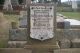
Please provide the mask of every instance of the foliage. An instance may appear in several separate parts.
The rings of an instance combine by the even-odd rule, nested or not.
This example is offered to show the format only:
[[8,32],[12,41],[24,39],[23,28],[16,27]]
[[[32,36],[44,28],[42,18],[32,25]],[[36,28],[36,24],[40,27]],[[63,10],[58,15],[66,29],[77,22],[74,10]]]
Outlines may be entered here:
[[6,0],[0,0],[0,5],[4,4],[4,1]]
[[22,5],[23,0],[18,0],[20,5],[21,3]]
[[8,40],[4,39],[0,39],[0,48],[6,48],[7,46],[7,44]]

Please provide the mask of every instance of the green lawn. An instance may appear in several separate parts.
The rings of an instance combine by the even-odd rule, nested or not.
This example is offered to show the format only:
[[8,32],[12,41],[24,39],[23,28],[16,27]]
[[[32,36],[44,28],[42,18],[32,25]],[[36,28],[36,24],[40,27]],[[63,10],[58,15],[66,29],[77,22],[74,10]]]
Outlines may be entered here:
[[69,18],[80,20],[80,12],[58,12],[62,14],[63,14],[63,15],[68,17]]

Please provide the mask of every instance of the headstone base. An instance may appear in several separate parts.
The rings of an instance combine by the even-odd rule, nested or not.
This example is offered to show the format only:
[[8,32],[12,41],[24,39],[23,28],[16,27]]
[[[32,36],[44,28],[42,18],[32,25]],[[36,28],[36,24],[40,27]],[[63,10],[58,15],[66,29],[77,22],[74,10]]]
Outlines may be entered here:
[[11,48],[24,48],[24,47],[27,43],[27,41],[8,41],[8,47]]
[[53,53],[55,49],[59,49],[60,48],[57,42],[54,43],[56,44],[37,44],[27,45],[23,48],[29,49],[33,52],[31,53]]
[[77,38],[77,39],[72,40],[72,48],[80,48],[80,39]]

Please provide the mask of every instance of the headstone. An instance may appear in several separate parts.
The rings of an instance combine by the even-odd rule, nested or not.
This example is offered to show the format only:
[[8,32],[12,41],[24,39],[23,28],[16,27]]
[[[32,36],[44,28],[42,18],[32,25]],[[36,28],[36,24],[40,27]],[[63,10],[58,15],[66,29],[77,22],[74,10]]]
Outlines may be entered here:
[[64,32],[64,37],[68,39],[70,39],[70,22],[66,21],[64,21],[64,30],[63,28]]
[[[54,6],[52,5],[33,5],[33,3],[30,7],[30,24],[31,22],[30,29],[30,33],[31,31],[30,36],[31,38],[36,39],[43,41],[43,40],[50,39],[54,37],[54,12],[53,14],[54,10]],[[37,32],[37,33],[36,34],[36,32]]]
[[19,23],[19,27],[22,28],[27,28],[27,11],[21,11],[20,14]]
[[[39,4],[41,3],[37,3],[35,4],[31,4],[30,7],[30,15],[29,13],[30,17],[28,17],[28,31],[27,42],[27,46],[26,44],[25,48],[30,49],[31,49],[33,53],[49,53],[51,51],[52,53],[54,49],[58,49],[59,47],[58,43],[57,43],[55,35],[57,34],[55,34],[56,32],[55,28],[56,30],[56,15],[55,8],[55,4],[41,4],[43,3]],[[47,51],[49,52],[46,52]]]
[[8,11],[12,11],[13,10],[11,2],[11,0],[5,0],[3,9]]
[[64,29],[70,29],[70,22],[68,21],[64,21]]

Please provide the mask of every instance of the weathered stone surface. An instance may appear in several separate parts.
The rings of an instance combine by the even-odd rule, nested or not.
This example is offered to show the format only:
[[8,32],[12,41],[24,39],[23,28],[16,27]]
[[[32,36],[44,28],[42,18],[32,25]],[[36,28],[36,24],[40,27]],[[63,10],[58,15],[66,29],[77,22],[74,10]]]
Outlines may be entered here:
[[[30,9],[30,24],[31,22],[30,26],[30,30],[31,34],[30,32],[30,38],[36,39],[42,41],[49,39],[52,39],[55,35],[55,31],[54,33],[55,29],[53,28],[56,28],[55,25],[56,22],[54,22],[55,18],[56,20],[55,13],[52,12],[56,11],[53,9],[55,8],[53,4],[46,4],[48,5],[42,4],[31,4]],[[46,8],[45,9],[45,7],[46,7]],[[36,32],[37,32],[37,33],[36,34]]]
[[27,28],[27,16],[23,16],[23,18],[19,18],[20,20],[18,21],[20,21],[19,25],[21,26],[18,27],[23,28]]
[[64,22],[57,22],[57,28],[64,29]]
[[72,48],[80,48],[80,39],[76,38],[77,39],[73,39],[72,42]]
[[71,29],[80,29],[80,25],[71,25]]
[[27,11],[21,11],[20,14],[19,23],[19,27],[22,28],[27,28]]
[[80,53],[80,49],[78,48],[72,48],[70,49],[64,49],[54,50],[54,53]]
[[24,47],[27,43],[27,41],[8,41],[8,48],[24,48]]
[[80,38],[80,29],[66,29],[68,30],[64,29],[57,29],[57,33],[56,34],[57,40],[62,40],[64,38],[68,38],[66,39],[72,40],[76,38]]
[[0,53],[32,53],[32,51],[28,49],[20,48],[0,48]]
[[70,22],[66,21],[64,22],[57,22],[57,28],[62,29],[70,29]]
[[64,29],[70,29],[70,22],[66,21],[64,23]]
[[70,48],[71,46],[71,41],[67,39],[62,39],[59,43],[61,49]]
[[27,40],[27,33],[26,29],[10,29],[9,34],[9,40],[14,41],[22,41]]
[[79,38],[80,38],[80,29],[71,29],[69,33],[69,37],[70,35],[72,39]]

